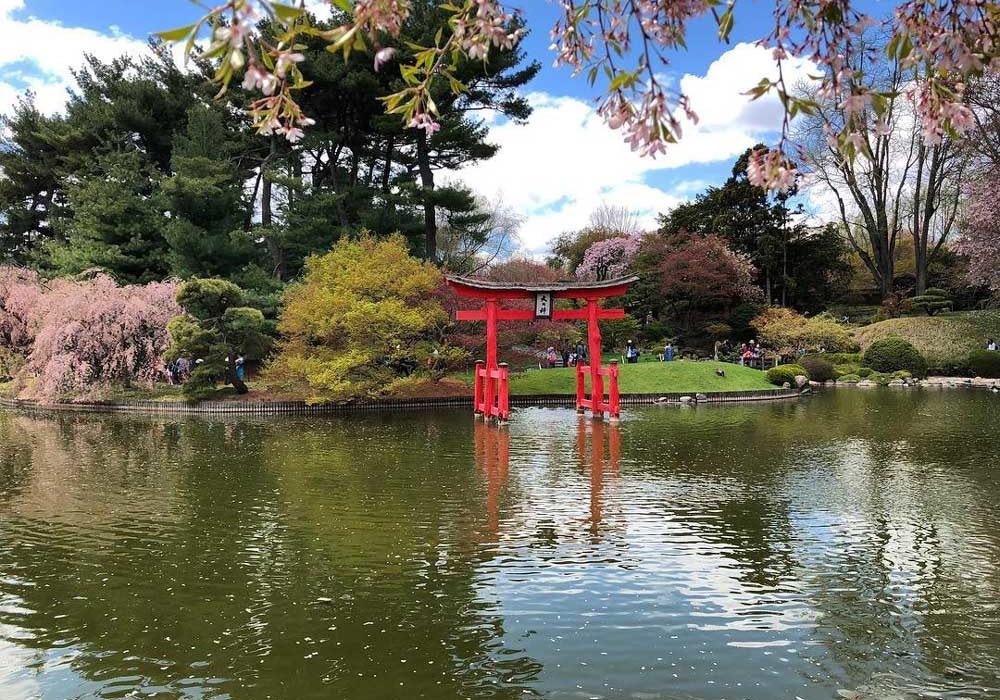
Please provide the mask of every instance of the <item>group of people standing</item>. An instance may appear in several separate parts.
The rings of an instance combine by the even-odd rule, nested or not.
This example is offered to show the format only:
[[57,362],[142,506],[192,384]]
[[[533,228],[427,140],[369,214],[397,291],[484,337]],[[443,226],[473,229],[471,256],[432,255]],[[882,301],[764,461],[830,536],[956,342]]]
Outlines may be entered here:
[[744,342],[741,346],[739,356],[741,365],[750,367],[759,366],[760,370],[764,368],[764,350],[760,344],[756,343],[756,341],[751,339],[749,342]]
[[193,362],[188,358],[182,357],[174,360],[168,364],[166,369],[169,383],[173,385],[179,385],[188,379],[193,368]]
[[548,347],[545,354],[546,365],[550,368],[554,368],[559,366],[563,366],[567,367],[574,366],[587,359],[587,352],[586,347],[582,342],[576,344],[573,349],[565,348],[558,352],[553,346]]
[[[201,358],[194,360],[185,357],[181,357],[174,360],[167,365],[166,370],[168,382],[173,385],[178,385],[182,384],[189,379],[192,371],[199,365],[204,362]],[[246,368],[245,359],[242,355],[238,355],[234,362],[234,372],[236,379],[241,382],[245,380],[246,376]],[[229,360],[227,356],[226,360],[227,364]]]

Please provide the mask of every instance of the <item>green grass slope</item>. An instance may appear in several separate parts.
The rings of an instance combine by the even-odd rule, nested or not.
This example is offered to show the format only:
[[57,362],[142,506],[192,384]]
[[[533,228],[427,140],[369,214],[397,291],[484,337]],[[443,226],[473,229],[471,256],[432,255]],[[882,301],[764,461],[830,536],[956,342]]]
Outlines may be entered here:
[[964,362],[971,352],[985,348],[988,337],[1000,340],[1000,311],[962,312],[937,315],[933,317],[910,317],[891,319],[863,327],[856,332],[856,337],[863,350],[878,339],[889,336],[902,337],[915,346],[927,360],[931,372],[953,372],[961,369]]
[[[652,362],[620,366],[619,388],[622,394],[641,393],[704,393],[766,389],[774,389],[763,372],[727,363],[713,362],[674,361],[667,363]],[[511,376],[510,391],[512,395],[538,395],[575,394],[576,368],[533,369]],[[719,377],[715,371],[720,368],[725,371],[725,377]]]

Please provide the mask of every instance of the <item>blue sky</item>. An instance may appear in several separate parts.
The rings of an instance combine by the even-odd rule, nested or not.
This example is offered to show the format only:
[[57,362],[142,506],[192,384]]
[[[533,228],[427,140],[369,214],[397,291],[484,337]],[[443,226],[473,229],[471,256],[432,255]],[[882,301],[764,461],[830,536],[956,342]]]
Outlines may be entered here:
[[[557,233],[584,225],[591,210],[602,202],[629,207],[651,226],[656,214],[725,179],[736,156],[756,141],[774,141],[781,110],[773,98],[750,104],[740,94],[773,69],[768,51],[751,43],[766,34],[771,18],[768,3],[743,4],[729,46],[718,43],[711,20],[696,23],[688,37],[689,51],[676,53],[662,72],[689,94],[701,119],[698,126],[686,126],[687,139],[656,160],[636,156],[593,113],[594,91],[581,79],[572,79],[568,70],[553,68],[549,32],[559,7],[543,0],[520,0],[532,32],[524,44],[529,56],[542,62],[543,72],[525,89],[536,111],[527,126],[494,123],[491,138],[501,146],[500,154],[490,162],[442,175],[445,179],[462,180],[489,198],[500,198],[523,217],[522,238],[527,252],[539,255]],[[125,51],[140,52],[149,33],[188,23],[200,14],[198,6],[188,0],[73,2],[65,0],[0,0],[0,105],[7,112],[19,92],[31,87],[42,109],[57,111],[72,80],[69,69],[79,64],[85,50],[107,59]],[[803,78],[810,67],[802,61],[791,68]]]

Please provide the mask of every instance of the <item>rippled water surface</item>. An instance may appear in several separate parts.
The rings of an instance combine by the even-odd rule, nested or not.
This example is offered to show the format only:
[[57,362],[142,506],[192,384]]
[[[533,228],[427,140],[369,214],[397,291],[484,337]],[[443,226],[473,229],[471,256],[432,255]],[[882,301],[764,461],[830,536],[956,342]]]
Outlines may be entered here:
[[618,427],[579,418],[570,410],[520,409],[507,431],[475,424],[465,411],[337,418],[220,420],[0,413],[0,698],[160,697],[165,698],[803,698],[1000,698],[1000,439],[1000,399],[986,392],[839,391],[792,403],[725,407],[633,409]]

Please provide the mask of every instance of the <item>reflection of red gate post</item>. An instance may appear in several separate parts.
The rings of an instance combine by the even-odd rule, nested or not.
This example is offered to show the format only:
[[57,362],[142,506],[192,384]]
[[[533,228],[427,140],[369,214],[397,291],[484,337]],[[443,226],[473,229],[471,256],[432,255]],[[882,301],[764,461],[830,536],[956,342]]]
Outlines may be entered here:
[[[504,422],[509,419],[508,368],[497,363],[497,322],[504,320],[587,320],[589,364],[577,363],[577,411],[582,412],[588,408],[599,418],[606,410],[613,421],[620,415],[617,363],[613,362],[609,368],[601,368],[601,338],[599,324],[600,319],[619,319],[624,317],[624,309],[604,309],[599,304],[600,299],[624,294],[637,277],[630,277],[600,282],[571,282],[536,285],[507,284],[468,278],[449,276],[446,280],[458,295],[482,300],[484,308],[480,310],[458,310],[456,321],[486,321],[486,360],[477,362],[475,370],[474,409],[477,416]],[[585,298],[587,306],[583,309],[553,309],[555,299]],[[499,306],[501,300],[533,300],[535,309],[506,309]],[[590,377],[590,399],[586,397],[586,376]],[[608,378],[608,397],[604,393],[604,377]]]

